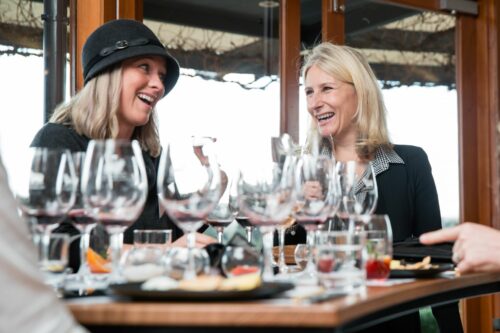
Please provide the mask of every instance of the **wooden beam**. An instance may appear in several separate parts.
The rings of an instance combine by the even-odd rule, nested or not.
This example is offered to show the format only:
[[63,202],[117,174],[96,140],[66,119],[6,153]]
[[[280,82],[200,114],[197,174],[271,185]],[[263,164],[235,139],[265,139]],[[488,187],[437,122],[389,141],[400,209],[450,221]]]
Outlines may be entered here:
[[345,7],[344,0],[338,0],[334,2],[333,0],[322,0],[322,42],[328,41],[337,44],[345,44]]
[[[498,205],[499,193],[498,185],[499,181],[497,147],[499,136],[496,129],[499,113],[498,89],[499,85],[499,50],[498,46],[499,28],[499,3],[495,0],[478,0],[479,13],[477,17],[458,14],[456,30],[457,88],[459,116],[461,207],[461,221],[473,221],[485,225],[499,227],[500,214]],[[498,314],[499,304],[492,295],[464,301],[463,321],[467,333],[492,333],[492,318]]]
[[300,0],[282,0],[280,3],[280,28],[279,32],[280,48],[280,101],[280,133],[287,133],[292,137],[295,142],[299,142],[299,80],[301,63],[300,62],[300,25],[301,20],[300,7]]
[[128,19],[132,19],[140,21],[143,21],[144,12],[143,7],[143,0],[117,0],[117,18]]

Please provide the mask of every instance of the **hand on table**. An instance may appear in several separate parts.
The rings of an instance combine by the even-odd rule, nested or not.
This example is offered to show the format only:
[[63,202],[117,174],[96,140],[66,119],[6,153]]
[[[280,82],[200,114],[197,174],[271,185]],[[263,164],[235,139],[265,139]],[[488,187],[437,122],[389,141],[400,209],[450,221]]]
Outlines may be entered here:
[[453,260],[457,265],[457,269],[461,272],[491,272],[495,271],[500,272],[500,256],[497,254],[500,253],[500,231],[495,229],[478,224],[468,222],[455,227],[443,229],[427,233],[420,236],[420,242],[427,245],[445,242],[455,242],[453,249]]
[[[210,244],[215,243],[218,241],[217,240],[211,237],[204,234],[198,233],[195,234],[196,238],[196,247],[198,248],[202,248]],[[182,237],[173,242],[171,246],[176,247],[187,247],[187,235],[183,235]]]

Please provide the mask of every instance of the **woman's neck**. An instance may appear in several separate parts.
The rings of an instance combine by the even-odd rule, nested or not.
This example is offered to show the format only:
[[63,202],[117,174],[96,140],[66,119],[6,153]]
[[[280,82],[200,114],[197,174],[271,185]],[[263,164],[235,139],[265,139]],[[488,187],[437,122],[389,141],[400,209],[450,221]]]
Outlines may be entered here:
[[336,160],[340,161],[359,160],[356,150],[357,133],[352,132],[347,135],[341,137],[337,137],[333,138],[333,153],[336,159]]

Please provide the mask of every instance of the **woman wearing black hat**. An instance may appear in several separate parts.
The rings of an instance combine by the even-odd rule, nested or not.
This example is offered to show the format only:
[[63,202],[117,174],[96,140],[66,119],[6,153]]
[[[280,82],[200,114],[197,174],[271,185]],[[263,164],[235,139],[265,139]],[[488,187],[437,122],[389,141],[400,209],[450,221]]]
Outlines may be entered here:
[[[114,20],[102,25],[90,35],[84,45],[82,55],[83,71],[85,86],[69,102],[58,107],[54,112],[50,120],[36,135],[31,145],[35,147],[67,148],[73,152],[85,151],[90,140],[95,139],[135,139],[140,143],[147,171],[149,188],[148,197],[143,211],[138,220],[125,232],[124,239],[125,243],[132,243],[133,229],[173,229],[173,239],[179,238],[183,233],[164,215],[161,219],[156,187],[156,174],[161,147],[158,132],[155,104],[175,86],[179,76],[179,64],[166,50],[154,33],[141,22],[130,20]],[[213,241],[210,237],[198,235],[197,240],[201,247]],[[177,243],[182,245],[186,241],[182,238]]]

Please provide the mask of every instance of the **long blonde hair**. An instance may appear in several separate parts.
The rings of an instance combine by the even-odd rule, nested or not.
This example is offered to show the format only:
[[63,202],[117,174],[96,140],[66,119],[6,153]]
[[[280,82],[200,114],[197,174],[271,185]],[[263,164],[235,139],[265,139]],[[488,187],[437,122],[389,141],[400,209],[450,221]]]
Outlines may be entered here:
[[[122,66],[117,66],[113,70],[105,72],[90,80],[69,102],[58,107],[51,116],[50,122],[63,124],[73,127],[78,134],[83,135],[91,139],[105,139],[116,138],[119,130],[117,114],[120,106],[120,95],[122,84]],[[136,139],[140,144],[142,149],[154,157],[159,156],[161,149],[157,124],[157,115],[156,110],[153,110],[148,122],[143,126],[136,127],[131,139]]]
[[[302,71],[303,78],[305,79],[310,68],[314,65],[318,66],[321,70],[338,80],[349,83],[353,85],[358,99],[355,121],[358,131],[358,137],[356,145],[356,152],[361,159],[371,159],[379,146],[392,147],[389,138],[386,122],[386,109],[383,100],[382,93],[375,76],[365,57],[356,49],[346,46],[325,42],[314,47],[310,54],[306,56]],[[321,149],[333,150],[334,138],[320,137]],[[308,141],[318,140],[312,136],[320,136],[315,120],[311,124]]]

